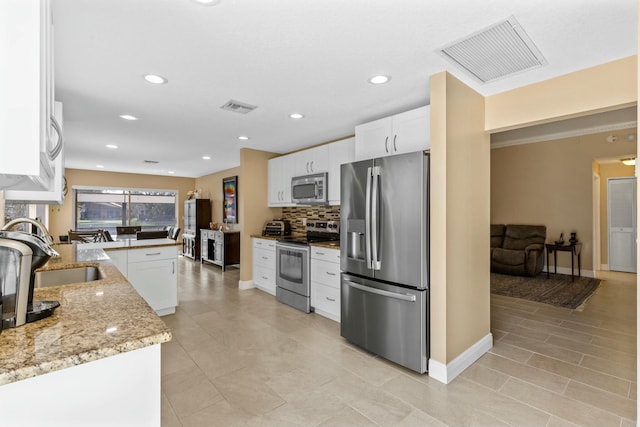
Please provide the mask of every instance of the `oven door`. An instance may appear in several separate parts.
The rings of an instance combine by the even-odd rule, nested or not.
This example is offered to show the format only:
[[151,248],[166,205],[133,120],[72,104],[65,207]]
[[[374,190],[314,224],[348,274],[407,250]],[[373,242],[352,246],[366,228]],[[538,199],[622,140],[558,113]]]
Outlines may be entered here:
[[310,288],[310,278],[309,267],[310,251],[308,245],[279,243],[276,244],[276,286],[303,296],[308,297]]
[[310,273],[309,269],[310,253],[309,245],[294,244],[290,244],[278,242],[276,245],[276,296],[277,300],[306,313],[311,313],[310,298]]

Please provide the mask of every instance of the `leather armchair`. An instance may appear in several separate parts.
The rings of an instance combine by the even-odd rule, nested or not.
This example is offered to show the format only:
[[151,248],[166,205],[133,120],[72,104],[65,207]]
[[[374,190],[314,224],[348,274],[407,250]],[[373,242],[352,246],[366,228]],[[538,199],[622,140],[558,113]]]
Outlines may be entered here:
[[[504,228],[504,237],[499,247],[491,247],[491,271],[499,273],[518,275],[535,276],[541,272],[544,264],[544,245],[546,237],[546,226],[540,225],[505,225]],[[491,240],[492,246],[498,243],[498,231],[501,225],[492,225],[491,232]]]

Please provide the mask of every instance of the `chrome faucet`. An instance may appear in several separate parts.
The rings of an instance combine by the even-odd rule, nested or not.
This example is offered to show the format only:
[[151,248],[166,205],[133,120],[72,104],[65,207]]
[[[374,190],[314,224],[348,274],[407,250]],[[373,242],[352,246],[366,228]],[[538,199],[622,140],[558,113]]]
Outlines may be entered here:
[[17,218],[5,224],[2,228],[2,230],[9,230],[16,225],[26,223],[30,224],[34,226],[38,229],[39,233],[38,234],[42,236],[46,241],[49,245],[53,244],[53,239],[52,237],[44,225],[39,221],[28,218]]

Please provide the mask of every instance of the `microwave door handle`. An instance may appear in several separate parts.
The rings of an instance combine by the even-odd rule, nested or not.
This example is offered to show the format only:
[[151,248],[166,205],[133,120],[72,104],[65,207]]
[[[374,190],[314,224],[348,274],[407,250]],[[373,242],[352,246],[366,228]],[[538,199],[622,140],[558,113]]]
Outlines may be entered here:
[[380,166],[376,166],[372,168],[372,178],[373,186],[372,184],[371,209],[371,244],[372,260],[371,264],[373,270],[380,270],[381,264],[378,254],[378,242],[379,220],[378,216],[380,199],[379,194]]
[[365,203],[365,261],[368,269],[372,268],[371,239],[371,199],[372,171],[372,167],[368,167],[367,170],[366,182]]

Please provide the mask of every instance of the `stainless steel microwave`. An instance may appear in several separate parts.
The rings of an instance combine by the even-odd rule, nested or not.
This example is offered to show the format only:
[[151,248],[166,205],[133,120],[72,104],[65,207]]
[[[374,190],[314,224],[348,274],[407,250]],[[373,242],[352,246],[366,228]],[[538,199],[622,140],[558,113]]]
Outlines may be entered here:
[[291,198],[294,203],[311,205],[316,204],[327,204],[328,202],[327,184],[328,178],[328,174],[325,172],[316,174],[294,177],[292,178],[291,189]]

